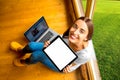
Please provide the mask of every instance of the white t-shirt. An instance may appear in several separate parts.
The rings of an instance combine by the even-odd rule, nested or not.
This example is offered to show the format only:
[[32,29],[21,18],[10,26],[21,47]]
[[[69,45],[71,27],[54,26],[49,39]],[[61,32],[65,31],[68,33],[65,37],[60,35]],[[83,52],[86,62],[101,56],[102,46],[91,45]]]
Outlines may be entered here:
[[[89,42],[90,43],[88,40],[88,46],[85,48],[79,51],[75,52],[78,57],[73,63],[77,64],[75,65],[71,67],[70,66],[70,71],[68,72],[71,72],[75,70],[80,66],[83,64],[84,64],[89,60],[91,56],[91,52],[88,51],[88,47],[90,46]],[[63,38],[66,43],[68,44],[68,39],[64,38]]]

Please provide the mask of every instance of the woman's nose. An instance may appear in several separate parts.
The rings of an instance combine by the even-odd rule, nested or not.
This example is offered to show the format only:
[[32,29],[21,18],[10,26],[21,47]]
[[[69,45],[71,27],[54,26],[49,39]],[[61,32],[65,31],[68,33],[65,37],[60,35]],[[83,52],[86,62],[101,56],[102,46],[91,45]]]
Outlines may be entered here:
[[79,34],[79,29],[76,29],[74,32],[74,34]]

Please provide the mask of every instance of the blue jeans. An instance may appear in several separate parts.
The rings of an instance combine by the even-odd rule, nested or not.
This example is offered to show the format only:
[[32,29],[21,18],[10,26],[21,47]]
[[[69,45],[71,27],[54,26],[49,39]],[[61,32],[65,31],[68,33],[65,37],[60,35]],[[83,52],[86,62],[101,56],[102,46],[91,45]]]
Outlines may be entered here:
[[59,71],[50,60],[42,50],[44,45],[44,43],[38,42],[30,42],[28,45],[32,53],[30,57],[30,63],[27,64],[34,64],[38,62],[41,62],[42,63],[51,69],[56,71],[59,72]]

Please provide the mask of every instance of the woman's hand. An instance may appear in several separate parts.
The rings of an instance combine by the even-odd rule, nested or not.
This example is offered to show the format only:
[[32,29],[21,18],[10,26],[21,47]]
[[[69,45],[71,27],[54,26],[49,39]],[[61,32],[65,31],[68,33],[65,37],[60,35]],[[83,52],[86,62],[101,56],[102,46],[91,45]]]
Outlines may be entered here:
[[50,43],[51,42],[47,41],[44,43],[44,47],[47,47]]
[[66,73],[70,72],[70,67],[71,69],[72,65],[68,65],[67,67],[63,69],[63,72]]

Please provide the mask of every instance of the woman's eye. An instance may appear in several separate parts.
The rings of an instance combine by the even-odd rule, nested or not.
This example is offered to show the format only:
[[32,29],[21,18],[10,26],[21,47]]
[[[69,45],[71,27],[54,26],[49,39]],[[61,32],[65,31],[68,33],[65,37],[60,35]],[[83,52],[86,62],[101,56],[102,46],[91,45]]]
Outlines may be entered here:
[[84,30],[80,30],[80,33],[84,33],[85,31]]
[[77,29],[77,25],[75,24],[74,23],[72,27],[76,29]]

